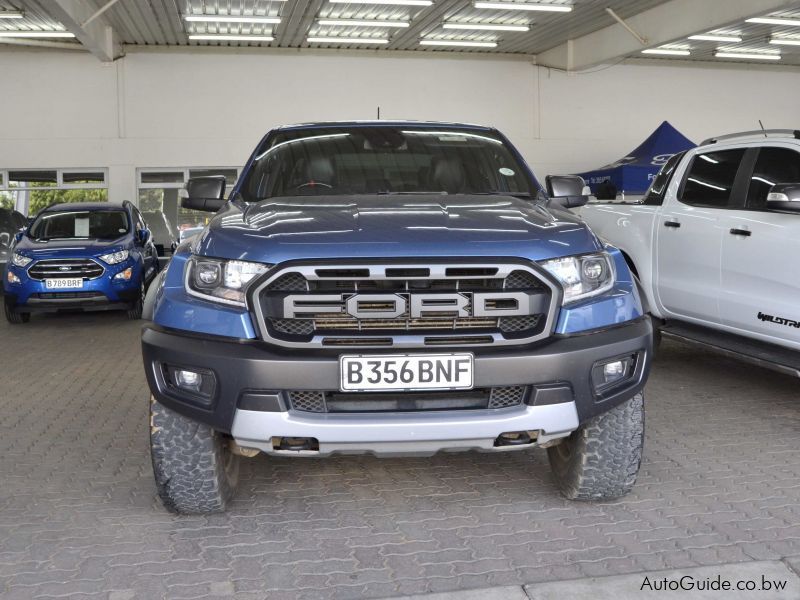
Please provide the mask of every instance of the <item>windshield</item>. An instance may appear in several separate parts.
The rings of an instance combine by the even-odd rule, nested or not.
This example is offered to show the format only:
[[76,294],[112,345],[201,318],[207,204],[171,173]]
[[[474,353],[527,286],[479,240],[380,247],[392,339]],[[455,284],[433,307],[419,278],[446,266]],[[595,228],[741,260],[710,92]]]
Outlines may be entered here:
[[340,127],[281,132],[270,139],[267,147],[260,148],[240,190],[245,201],[254,202],[268,198],[316,195],[392,194],[493,194],[498,193],[531,195],[531,185],[523,168],[503,141],[490,132],[465,130],[445,127],[435,129],[425,128],[376,126],[372,127]]
[[38,240],[73,239],[95,239],[108,240],[115,239],[129,232],[129,225],[126,212],[122,210],[95,210],[93,211],[80,211],[46,212],[39,215],[32,226],[30,232],[31,237]]

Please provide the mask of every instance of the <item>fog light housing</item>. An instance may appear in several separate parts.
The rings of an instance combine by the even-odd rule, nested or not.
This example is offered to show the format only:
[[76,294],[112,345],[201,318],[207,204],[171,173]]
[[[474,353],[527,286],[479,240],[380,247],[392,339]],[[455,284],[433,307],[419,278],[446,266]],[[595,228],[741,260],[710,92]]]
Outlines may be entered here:
[[205,369],[172,365],[163,365],[162,368],[163,375],[168,388],[180,395],[185,395],[202,402],[207,405],[213,397],[216,384],[216,377],[212,371]]
[[606,392],[612,388],[617,387],[631,379],[635,373],[638,354],[611,358],[595,363],[592,369],[592,382],[595,392],[599,394]]
[[13,284],[17,284],[21,282],[20,278],[9,270],[7,272],[7,279],[8,283]]
[[120,281],[129,281],[132,277],[133,271],[132,267],[129,267],[124,270],[114,275],[113,279]]

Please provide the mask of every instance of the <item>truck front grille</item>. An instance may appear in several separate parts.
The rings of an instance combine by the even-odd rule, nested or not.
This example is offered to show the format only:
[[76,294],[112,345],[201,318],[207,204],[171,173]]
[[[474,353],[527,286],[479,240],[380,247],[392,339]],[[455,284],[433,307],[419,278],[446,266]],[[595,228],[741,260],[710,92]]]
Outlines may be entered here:
[[377,392],[359,393],[332,391],[304,390],[288,392],[290,405],[293,410],[304,412],[321,413],[405,412],[455,410],[471,410],[507,408],[523,404],[528,393],[528,386],[502,386],[460,391],[398,392]]
[[530,263],[503,263],[471,264],[407,264],[389,265],[359,264],[343,266],[293,265],[271,271],[257,286],[253,295],[255,316],[263,339],[288,347],[360,346],[405,347],[518,344],[531,342],[549,335],[560,290]]
[[42,280],[48,278],[74,278],[93,279],[102,275],[104,271],[103,267],[92,259],[47,259],[35,262],[28,270],[29,277],[36,280]]

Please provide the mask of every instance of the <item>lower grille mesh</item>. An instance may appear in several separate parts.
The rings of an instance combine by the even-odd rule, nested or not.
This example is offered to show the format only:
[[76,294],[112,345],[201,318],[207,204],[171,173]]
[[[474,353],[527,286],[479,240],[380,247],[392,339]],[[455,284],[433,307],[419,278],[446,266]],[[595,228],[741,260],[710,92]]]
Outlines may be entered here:
[[377,392],[345,393],[334,391],[302,390],[288,392],[290,407],[295,411],[318,413],[387,412],[409,412],[439,410],[461,410],[498,409],[521,405],[524,401],[528,391],[527,386],[501,386],[460,391],[403,392]]

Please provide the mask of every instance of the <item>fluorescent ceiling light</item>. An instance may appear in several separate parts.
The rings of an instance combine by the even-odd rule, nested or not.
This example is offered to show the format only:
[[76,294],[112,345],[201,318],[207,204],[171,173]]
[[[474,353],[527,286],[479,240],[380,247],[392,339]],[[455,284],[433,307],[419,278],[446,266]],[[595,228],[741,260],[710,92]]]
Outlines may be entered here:
[[688,50],[658,48],[652,49],[647,49],[640,51],[644,54],[661,55],[688,56],[691,54]]
[[190,40],[203,41],[234,41],[257,42],[270,42],[274,40],[273,36],[250,35],[214,34],[193,34],[188,36]]
[[478,8],[509,10],[540,11],[559,12],[568,12],[572,11],[572,5],[556,4],[546,4],[515,2],[508,2],[492,1],[476,0],[473,7]]
[[745,21],[751,23],[768,24],[774,25],[793,26],[800,27],[800,19],[777,18],[773,17],[760,17],[756,18],[750,18]]
[[72,33],[63,31],[0,31],[0,37],[15,38],[73,38],[76,36]]
[[24,17],[24,13],[20,11],[0,11],[0,19],[20,19]]
[[781,54],[754,53],[736,52],[716,52],[714,56],[718,58],[750,59],[755,60],[781,60]]
[[381,38],[355,37],[356,38],[340,37],[335,36],[333,37],[307,37],[307,43],[328,43],[351,44],[388,44],[390,40]]
[[699,35],[693,35],[688,37],[688,39],[695,40],[706,41],[727,42],[738,43],[742,41],[742,37],[730,35],[712,34],[701,34]]
[[318,19],[317,24],[325,26],[342,26],[365,27],[399,28],[405,28],[409,27],[409,22],[405,21],[387,20],[380,20],[336,19]]
[[430,6],[433,4],[432,0],[329,0],[329,2],[334,3],[359,4],[386,5],[417,6]]
[[505,31],[513,31],[526,32],[530,30],[530,27],[526,25],[511,25],[501,24],[479,23],[451,23],[445,23],[441,26],[445,29],[472,30]]
[[800,39],[780,38],[771,38],[769,43],[775,45],[795,45],[800,46]]
[[274,17],[241,16],[221,15],[184,15],[184,20],[188,22],[205,22],[212,23],[216,22],[225,23],[269,24],[276,24],[280,23],[280,17]]
[[492,42],[468,41],[464,40],[420,40],[420,45],[443,46],[475,47],[496,48],[498,43]]

